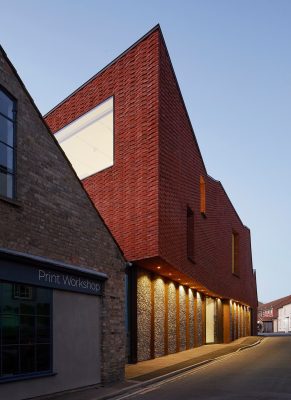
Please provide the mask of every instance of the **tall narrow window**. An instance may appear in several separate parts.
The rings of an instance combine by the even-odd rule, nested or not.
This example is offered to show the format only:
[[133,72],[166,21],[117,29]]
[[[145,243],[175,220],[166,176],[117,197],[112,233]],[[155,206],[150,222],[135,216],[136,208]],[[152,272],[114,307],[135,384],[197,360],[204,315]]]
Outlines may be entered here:
[[0,195],[9,198],[15,198],[15,117],[16,113],[15,106],[15,102],[5,93],[0,88]]
[[206,194],[205,181],[203,177],[204,176],[200,176],[200,211],[204,216],[206,213]]
[[232,232],[232,273],[236,275],[239,275],[239,266],[238,262],[239,246],[239,236],[236,232]]
[[187,256],[190,260],[194,261],[194,214],[190,207],[187,207]]

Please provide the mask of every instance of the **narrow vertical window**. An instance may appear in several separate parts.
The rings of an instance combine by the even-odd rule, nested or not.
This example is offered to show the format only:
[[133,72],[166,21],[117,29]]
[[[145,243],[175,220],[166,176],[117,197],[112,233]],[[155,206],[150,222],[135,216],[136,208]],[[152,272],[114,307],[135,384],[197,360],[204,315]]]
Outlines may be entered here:
[[0,195],[9,198],[15,198],[15,113],[15,102],[5,93],[0,88]]
[[200,211],[204,216],[206,213],[206,194],[205,181],[203,177],[204,176],[200,176]]
[[194,261],[194,214],[190,207],[187,207],[187,256],[190,260]]
[[239,275],[238,254],[239,246],[239,237],[237,233],[236,232],[232,232],[232,273],[236,275]]

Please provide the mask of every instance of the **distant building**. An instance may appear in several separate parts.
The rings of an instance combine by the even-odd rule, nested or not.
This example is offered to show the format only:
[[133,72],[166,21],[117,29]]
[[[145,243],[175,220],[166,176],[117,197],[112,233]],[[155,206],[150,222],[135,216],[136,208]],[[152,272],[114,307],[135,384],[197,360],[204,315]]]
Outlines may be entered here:
[[289,303],[284,305],[278,309],[278,332],[284,332],[286,333],[291,332],[291,299],[290,297]]
[[207,343],[229,342],[240,337],[256,333],[257,299],[255,274],[252,263],[250,231],[242,222],[220,182],[208,175],[182,96],[160,27],[157,26],[48,113],[44,118],[70,160],[89,195],[109,227],[131,265],[128,270],[127,291],[128,308],[127,313],[128,357],[131,363],[185,350]]
[[291,295],[284,297],[264,304],[259,302],[258,311],[258,324],[263,326],[262,332],[266,333],[279,332],[283,332],[291,330],[291,325],[289,321],[290,314],[291,308]]

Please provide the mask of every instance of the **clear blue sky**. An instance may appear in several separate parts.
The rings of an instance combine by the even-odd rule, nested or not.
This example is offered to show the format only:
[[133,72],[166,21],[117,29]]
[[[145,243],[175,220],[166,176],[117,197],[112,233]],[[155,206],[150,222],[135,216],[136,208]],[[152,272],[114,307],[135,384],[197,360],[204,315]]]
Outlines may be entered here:
[[78,0],[16,0],[12,1],[0,0],[0,41],[43,115],[159,22],[160,23],[180,86],[200,147],[209,174],[222,182],[241,218],[252,231],[253,265],[257,271],[258,293],[260,300],[266,302],[291,293],[291,101],[291,0],[200,0],[153,0]]

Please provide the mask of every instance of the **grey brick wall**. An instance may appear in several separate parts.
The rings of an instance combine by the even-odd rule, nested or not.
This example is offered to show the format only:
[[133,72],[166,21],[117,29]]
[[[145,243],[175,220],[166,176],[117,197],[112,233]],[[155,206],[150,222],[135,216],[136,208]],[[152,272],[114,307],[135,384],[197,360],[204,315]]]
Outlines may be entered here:
[[102,302],[102,341],[101,346],[102,360],[102,380],[106,382],[124,379],[125,351],[124,304],[124,259],[119,249],[95,208],[92,204],[60,148],[48,130],[38,112],[17,76],[14,69],[7,59],[0,47],[0,84],[17,99],[17,206],[0,198],[0,247],[15,250],[93,269],[107,274],[109,278],[105,285],[105,293]]

